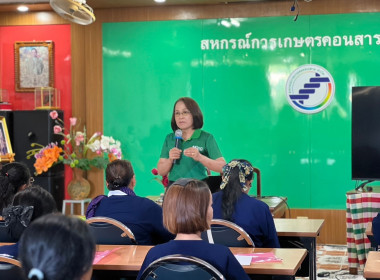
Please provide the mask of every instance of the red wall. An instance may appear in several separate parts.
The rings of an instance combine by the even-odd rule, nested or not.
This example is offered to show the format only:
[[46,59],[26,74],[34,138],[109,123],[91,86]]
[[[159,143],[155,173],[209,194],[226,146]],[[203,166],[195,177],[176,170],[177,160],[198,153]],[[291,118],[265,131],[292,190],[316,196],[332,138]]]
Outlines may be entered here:
[[[69,124],[69,118],[72,112],[71,107],[71,32],[70,25],[45,25],[41,26],[8,26],[4,27],[0,26],[0,88],[5,89],[9,92],[10,101],[13,105],[13,110],[34,110],[34,92],[29,92],[15,93],[15,73],[14,42],[37,41],[54,41],[54,87],[60,90],[61,96],[61,108],[64,112],[64,118],[65,124]],[[65,187],[70,180],[72,176],[70,168],[65,168]],[[65,197],[68,197],[66,189]]]

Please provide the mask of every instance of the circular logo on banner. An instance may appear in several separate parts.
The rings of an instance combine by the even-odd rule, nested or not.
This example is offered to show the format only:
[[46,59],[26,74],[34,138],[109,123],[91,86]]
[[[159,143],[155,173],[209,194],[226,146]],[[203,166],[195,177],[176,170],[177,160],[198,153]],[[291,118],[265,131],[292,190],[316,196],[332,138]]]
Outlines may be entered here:
[[331,102],[335,93],[335,83],[330,73],[324,68],[318,65],[308,64],[299,67],[290,74],[286,84],[286,93],[289,104],[296,110],[303,113],[310,114],[319,112],[325,109]]

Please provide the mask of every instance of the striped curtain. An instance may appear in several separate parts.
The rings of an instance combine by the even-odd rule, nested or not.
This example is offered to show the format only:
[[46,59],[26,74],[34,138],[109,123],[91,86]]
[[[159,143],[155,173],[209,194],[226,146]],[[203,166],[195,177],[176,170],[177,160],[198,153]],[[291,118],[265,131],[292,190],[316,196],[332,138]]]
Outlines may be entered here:
[[364,192],[362,193],[347,193],[346,207],[347,207],[346,219],[347,223],[347,244],[349,268],[357,268],[363,271],[367,255],[370,249],[371,244],[365,233],[366,228],[368,223],[372,222],[372,220],[380,211],[380,193]]

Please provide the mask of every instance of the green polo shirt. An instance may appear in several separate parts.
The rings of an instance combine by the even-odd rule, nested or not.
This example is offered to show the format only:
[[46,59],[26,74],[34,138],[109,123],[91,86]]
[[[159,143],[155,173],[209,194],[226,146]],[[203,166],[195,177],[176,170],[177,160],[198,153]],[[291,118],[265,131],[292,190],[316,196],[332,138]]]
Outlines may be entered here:
[[[207,171],[205,167],[201,163],[196,161],[189,157],[183,155],[183,151],[188,148],[193,147],[197,148],[199,152],[209,158],[214,160],[218,158],[223,157],[214,138],[211,134],[199,129],[194,131],[193,135],[186,141],[180,141],[179,147],[182,151],[181,157],[173,166],[169,174],[169,180],[174,181],[180,178],[192,178],[200,180],[207,178]],[[169,158],[169,152],[175,145],[175,134],[171,133],[167,135],[162,148],[161,154],[160,158]]]

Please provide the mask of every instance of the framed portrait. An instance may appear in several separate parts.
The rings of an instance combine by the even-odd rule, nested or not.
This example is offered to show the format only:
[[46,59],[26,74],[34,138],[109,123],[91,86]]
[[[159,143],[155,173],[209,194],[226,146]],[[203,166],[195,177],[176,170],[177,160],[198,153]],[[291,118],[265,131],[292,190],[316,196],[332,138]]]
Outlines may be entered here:
[[5,117],[1,116],[0,117],[0,162],[9,162],[13,161],[14,157],[14,156],[11,145],[8,131]]
[[35,88],[46,87],[54,87],[54,46],[52,41],[47,41],[43,42],[15,42],[15,92],[33,92]]

